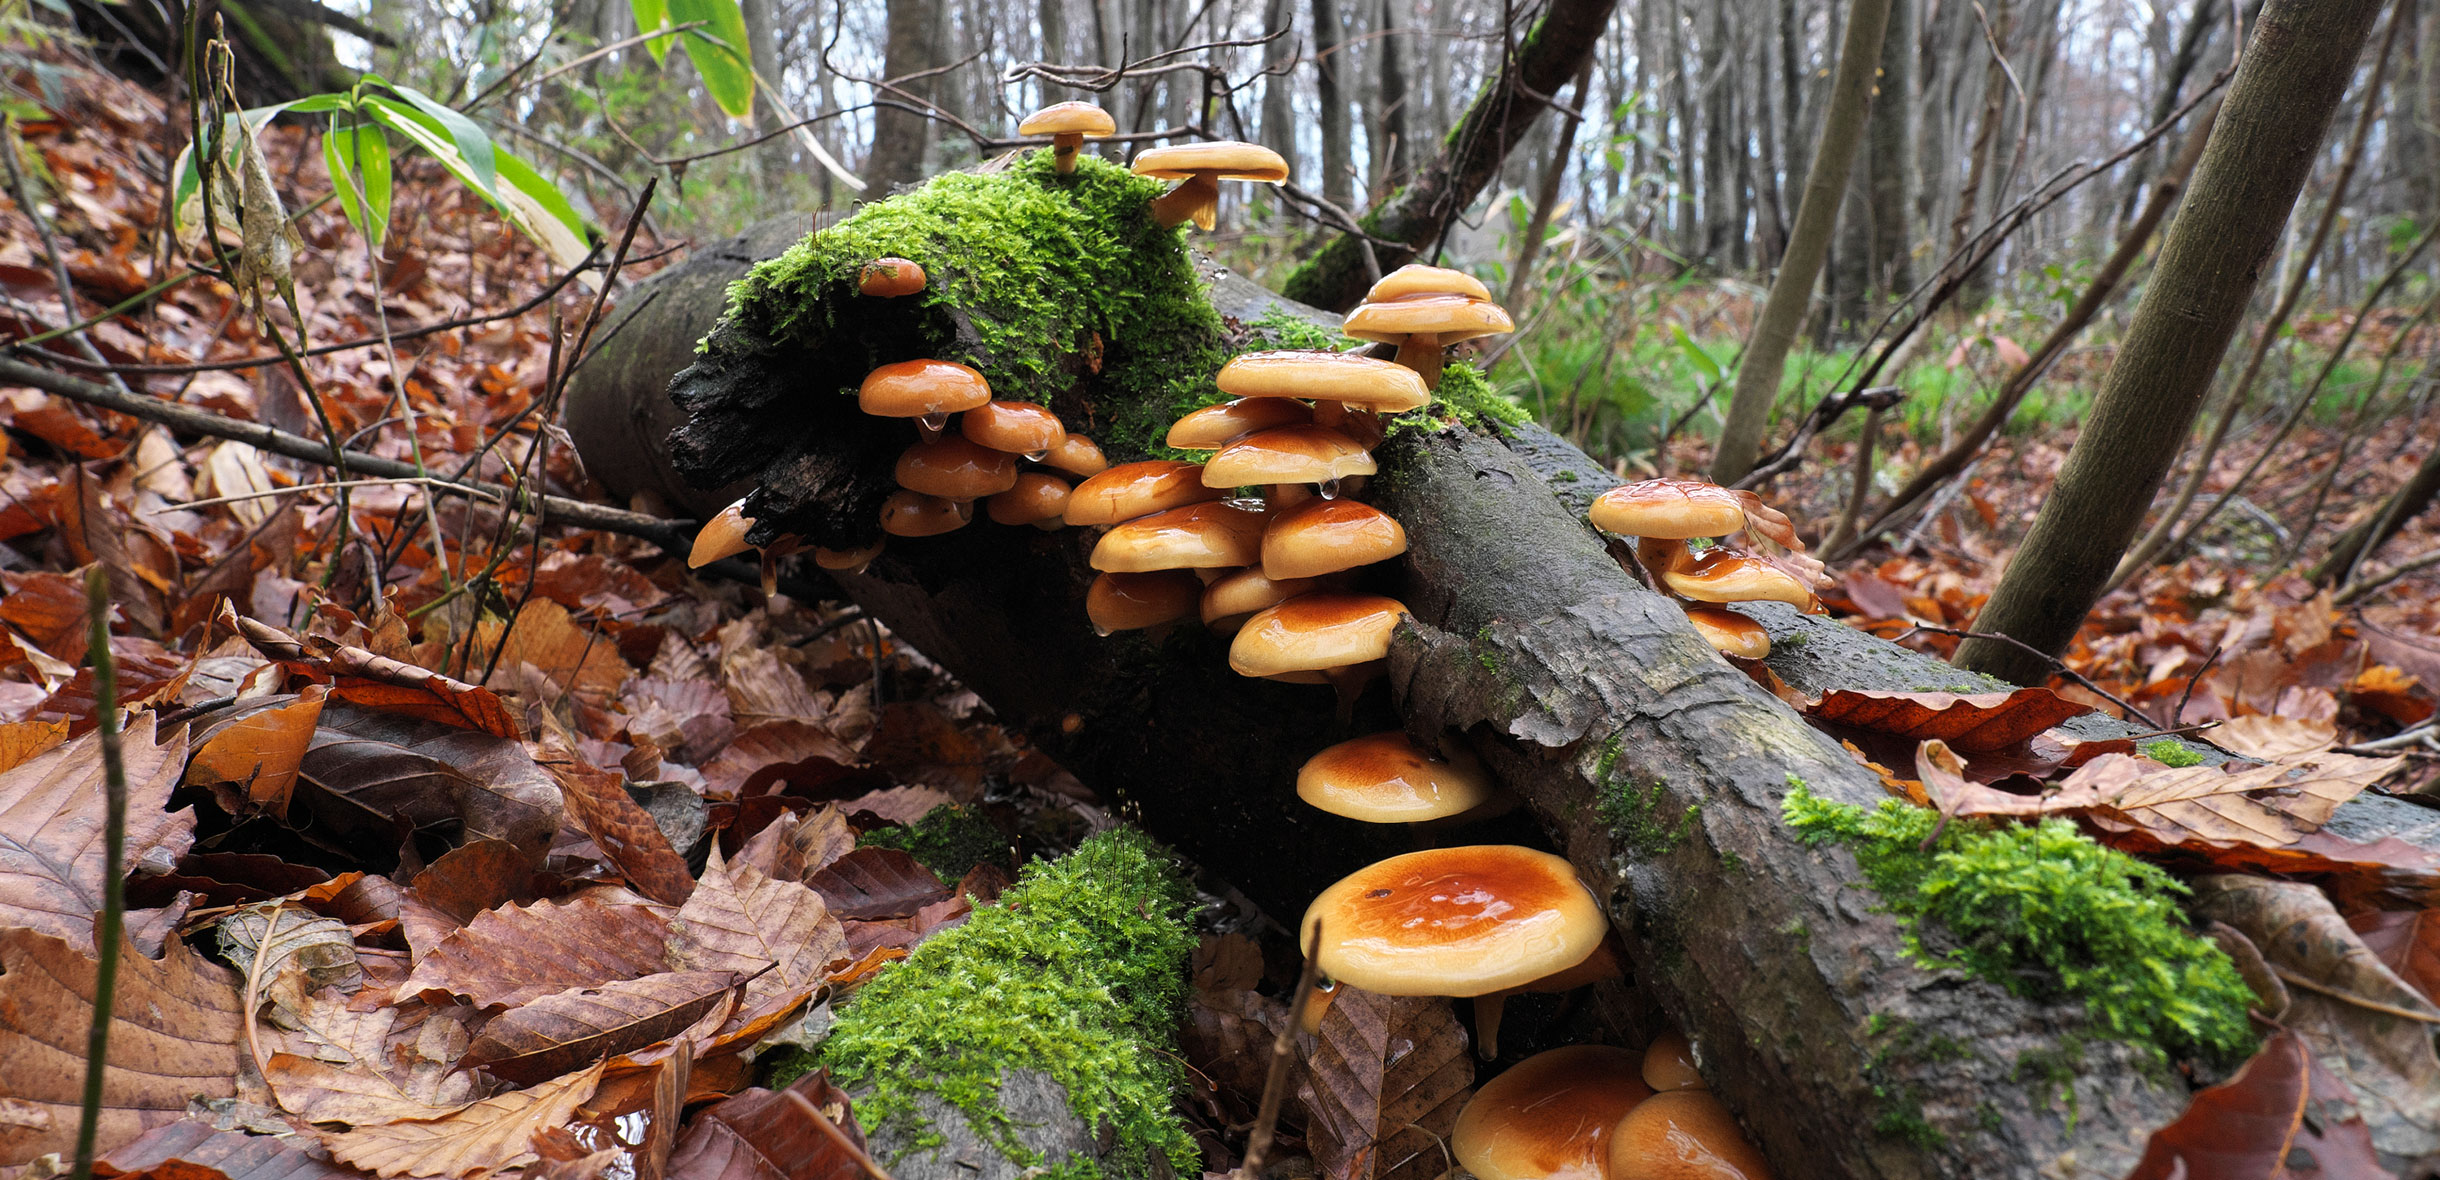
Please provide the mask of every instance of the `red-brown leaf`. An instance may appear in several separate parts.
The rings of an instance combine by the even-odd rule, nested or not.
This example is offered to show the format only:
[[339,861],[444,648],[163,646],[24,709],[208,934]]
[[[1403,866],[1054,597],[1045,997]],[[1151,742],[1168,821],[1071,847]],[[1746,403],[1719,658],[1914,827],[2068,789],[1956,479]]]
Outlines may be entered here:
[[[861,1180],[866,1174],[852,1156],[822,1131],[782,1093],[758,1088],[745,1091],[701,1112],[681,1140],[668,1162],[667,1180]],[[860,1148],[865,1142],[846,1095],[828,1081],[826,1072],[816,1071],[789,1087],[815,1105]]]
[[805,882],[823,895],[833,913],[840,917],[866,920],[911,917],[927,905],[952,897],[951,889],[910,855],[898,849],[869,847],[856,849],[807,877]]
[[2094,711],[2091,707],[2070,701],[2045,688],[2023,688],[2007,693],[1958,694],[1831,690],[1808,713],[1822,721],[1918,739],[1939,739],[1965,755],[2000,749],[2029,739],[2068,718]]
[[694,889],[694,878],[651,816],[626,793],[623,777],[574,761],[550,763],[571,818],[579,824],[638,893],[669,906],[682,905]]
[[2271,1037],[2233,1079],[2198,1092],[2185,1114],[2153,1134],[2140,1163],[2126,1180],[2256,1180],[2289,1175],[2285,1166],[2299,1148],[2319,1167],[2314,1174],[2324,1180],[2387,1180],[2391,1175],[2377,1164],[2363,1121],[2306,1120],[2305,1114],[2315,1103],[2339,1100],[2327,1075],[2316,1069],[2301,1037],[2283,1031]]
[[462,1060],[465,1067],[483,1067],[495,1076],[520,1085],[534,1084],[618,1054],[653,1045],[685,1029],[726,998],[739,976],[729,971],[670,972],[576,988],[544,996],[498,1016],[486,1024]]
[[1434,1180],[1450,1166],[1443,1145],[1471,1088],[1473,1061],[1449,999],[1381,996],[1342,985],[1316,1030],[1315,1046],[1305,1065],[1297,1092],[1312,1117],[1307,1138],[1326,1175],[1343,1180]]
[[[98,735],[90,734],[0,775],[0,926],[21,927],[62,938],[91,951],[94,914],[101,909],[104,880],[104,775]],[[153,714],[144,712],[132,721],[122,739],[127,784],[125,862],[131,872],[150,862],[166,870],[193,842],[193,811],[165,812],[185,758],[187,741],[181,728],[156,745]]]
[[88,647],[89,635],[83,568],[72,572],[0,572],[0,619],[40,650],[70,665],[82,663]]
[[316,636],[302,637],[225,609],[217,621],[236,630],[267,657],[315,680],[330,682],[332,696],[351,703],[477,731],[512,740],[523,737],[522,728],[496,694],[426,669]]
[[160,1126],[94,1160],[94,1174],[107,1180],[347,1180],[359,1174],[331,1163],[318,1149],[309,1150],[292,1137],[215,1130],[210,1124],[190,1118]]
[[399,994],[439,993],[437,1000],[459,995],[484,1008],[516,1006],[565,989],[660,973],[667,968],[664,947],[674,912],[613,887],[598,887],[567,898],[487,911],[451,935],[418,963]]
[[2440,1005],[2440,909],[2428,909],[2418,912],[2370,912],[2349,917],[2349,925],[2373,953],[2403,980]]
[[211,789],[223,810],[242,819],[257,815],[285,816],[303,759],[310,748],[328,690],[323,685],[308,685],[298,694],[269,697],[242,703],[213,716],[200,735],[185,777],[186,784]]

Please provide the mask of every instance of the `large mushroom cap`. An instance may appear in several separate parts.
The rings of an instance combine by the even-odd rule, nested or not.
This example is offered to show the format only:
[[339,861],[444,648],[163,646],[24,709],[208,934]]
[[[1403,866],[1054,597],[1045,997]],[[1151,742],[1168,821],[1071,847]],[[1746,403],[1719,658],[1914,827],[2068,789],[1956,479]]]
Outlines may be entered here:
[[1275,580],[1316,577],[1393,558],[1407,551],[1407,538],[1401,525],[1392,517],[1368,505],[1345,499],[1311,499],[1276,514],[1266,528],[1262,543],[1262,569],[1266,576]]
[[1774,1174],[1767,1161],[1745,1137],[1726,1107],[1708,1091],[1681,1090],[1657,1094],[1634,1107],[1613,1129],[1608,1146],[1608,1180],[1773,1180]]
[[1070,433],[1063,442],[1053,447],[1041,460],[1046,465],[1075,475],[1088,477],[1106,470],[1109,465],[1101,450],[1091,439],[1079,434]]
[[1099,633],[1106,635],[1119,631],[1152,627],[1194,615],[1203,587],[1197,576],[1183,570],[1163,570],[1138,573],[1104,573],[1097,576],[1088,590],[1087,615]]
[[1737,612],[1710,605],[1685,604],[1685,613],[1697,632],[1716,650],[1725,655],[1740,659],[1757,660],[1769,656],[1770,644],[1768,631],[1755,621]]
[[1399,413],[1429,405],[1433,394],[1417,372],[1392,362],[1354,354],[1324,351],[1269,351],[1240,354],[1226,363],[1215,379],[1221,391],[1240,397],[1277,397],[1332,401],[1388,413]]
[[1399,619],[1407,613],[1404,604],[1384,596],[1311,592],[1264,609],[1246,621],[1232,642],[1229,659],[1232,669],[1246,676],[1276,676],[1286,673],[1326,671],[1385,658]]
[[1320,583],[1310,579],[1273,580],[1265,576],[1259,566],[1223,576],[1206,587],[1200,603],[1201,620],[1214,631],[1232,634],[1253,614],[1316,588]]
[[1010,490],[991,496],[987,502],[987,513],[993,521],[1006,525],[1036,524],[1054,527],[1061,522],[1070,496],[1070,486],[1058,477],[1039,472],[1026,472],[1018,475],[1014,485]]
[[1068,134],[1094,138],[1109,136],[1116,133],[1115,120],[1103,109],[1089,102],[1065,101],[1037,110],[1019,124],[1019,134],[1028,136]]
[[1349,818],[1375,823],[1420,822],[1469,811],[1492,797],[1491,779],[1471,757],[1441,758],[1418,747],[1400,730],[1343,741],[1316,754],[1301,767],[1297,779],[1298,797],[1319,809]]
[[1069,525],[1111,525],[1190,504],[1219,499],[1222,492],[1202,485],[1202,465],[1168,460],[1150,460],[1108,468],[1086,479],[1071,490],[1065,515]]
[[1672,562],[1658,572],[1662,582],[1671,592],[1699,602],[1724,603],[1759,601],[1778,601],[1805,608],[1816,602],[1812,590],[1796,577],[1760,559],[1713,549],[1687,560]]
[[866,546],[851,550],[833,550],[817,546],[813,551],[815,565],[826,570],[852,572],[861,570],[884,551],[886,540],[886,536]]
[[1701,480],[1653,479],[1623,485],[1603,493],[1590,509],[1589,518],[1594,527],[1623,536],[1681,540],[1725,536],[1746,528],[1745,509],[1731,490]]
[[991,392],[985,379],[979,372],[963,364],[937,360],[914,360],[884,365],[870,372],[859,389],[859,405],[865,413],[885,417],[918,417],[971,410],[991,401]]
[[1218,178],[1283,183],[1289,174],[1288,165],[1277,152],[1257,144],[1232,141],[1214,141],[1147,148],[1136,156],[1130,168],[1134,173],[1156,179],[1182,180],[1208,173]]
[[1299,937],[1311,944],[1320,925],[1316,960],[1321,971],[1334,979],[1378,994],[1469,996],[1510,988],[1553,973],[1591,955],[1608,929],[1600,910],[1565,858],[1514,845],[1478,845],[1427,850],[1393,857],[1360,870],[1326,889],[1306,911]]
[[1349,437],[1321,426],[1288,426],[1257,432],[1223,446],[1205,463],[1201,477],[1206,487],[1219,488],[1288,483],[1325,483],[1355,475],[1371,475],[1378,468],[1369,452]]
[[919,293],[926,288],[928,277],[921,265],[911,260],[897,257],[881,257],[865,263],[859,273],[859,293],[866,296],[892,298]]
[[1178,419],[1172,426],[1165,439],[1166,445],[1179,450],[1215,450],[1250,433],[1287,426],[1308,424],[1313,421],[1313,410],[1301,402],[1285,396],[1255,396],[1242,398],[1196,410]]
[[972,442],[996,451],[1019,455],[1045,454],[1067,440],[1067,433],[1057,415],[1045,407],[1030,403],[995,400],[966,413],[960,420],[961,433]]
[[1249,565],[1258,557],[1265,515],[1219,502],[1201,502],[1124,522],[1105,533],[1090,555],[1090,566],[1103,572],[1144,572],[1158,570],[1237,567]]
[[1653,1093],[1636,1074],[1637,1054],[1611,1046],[1576,1044],[1532,1056],[1482,1085],[1461,1113],[1452,1134],[1451,1148],[1459,1163],[1479,1180],[1604,1180],[1610,1137],[1618,1122]]
[[1514,331],[1513,321],[1505,310],[1486,300],[1451,294],[1426,294],[1385,302],[1362,304],[1346,316],[1341,330],[1350,337],[1378,342],[1401,343],[1411,336],[1431,335],[1444,345],[1481,336]]
[[1366,303],[1396,300],[1423,294],[1455,294],[1488,301],[1492,295],[1484,284],[1472,276],[1461,271],[1422,264],[1408,264],[1384,276],[1374,284],[1364,297]]
[[944,437],[935,441],[915,444],[902,453],[894,469],[897,482],[904,488],[949,500],[968,501],[1010,490],[1017,480],[1015,461],[1012,455],[985,447],[960,437]]

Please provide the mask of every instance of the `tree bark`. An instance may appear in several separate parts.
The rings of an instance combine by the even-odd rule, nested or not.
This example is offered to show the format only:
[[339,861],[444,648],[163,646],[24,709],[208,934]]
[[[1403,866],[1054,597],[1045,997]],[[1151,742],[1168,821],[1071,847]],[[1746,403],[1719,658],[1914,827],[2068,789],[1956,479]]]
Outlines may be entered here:
[[1381,114],[1378,125],[1385,141],[1378,155],[1380,163],[1372,182],[1376,191],[1386,191],[1406,182],[1411,171],[1413,155],[1411,107],[1413,95],[1409,83],[1407,34],[1415,30],[1400,27],[1398,0],[1379,0],[1379,35],[1377,39],[1381,80],[1378,97]]
[[1873,216],[1869,224],[1867,273],[1872,293],[1890,295],[1904,293],[1914,286],[1911,262],[1913,231],[1910,213],[1913,206],[1915,182],[1914,125],[1919,106],[1914,91],[1914,59],[1917,51],[1920,0],[1894,0],[1882,48],[1878,85],[1871,109],[1868,136],[1868,169]]
[[[2053,491],[1977,622],[1976,629],[2009,635],[2046,654],[2064,651],[2124,551],[2184,438],[2279,239],[2369,34],[2381,0],[2269,0],[2245,52],[2219,122],[2118,355]],[[2037,656],[1997,640],[1968,640],[1957,653],[1959,666],[2025,684],[2046,679],[2050,667]]]
[[[1491,75],[1446,139],[1439,155],[1419,170],[1416,177],[1358,220],[1365,234],[1399,245],[1374,244],[1374,256],[1385,271],[1415,259],[1476,197],[1549,100],[1587,61],[1618,0],[1553,0],[1510,58]],[[1341,312],[1359,302],[1370,283],[1360,240],[1344,233],[1334,238],[1287,278],[1285,294],[1301,302]]]
[[1264,66],[1269,75],[1264,81],[1259,120],[1259,136],[1262,143],[1279,153],[1293,171],[1300,166],[1294,112],[1295,78],[1289,66],[1296,49],[1296,39],[1289,31],[1295,17],[1291,0],[1267,0],[1264,11],[1264,34],[1280,34],[1266,44],[1263,51]]
[[[870,194],[883,194],[898,186],[911,184],[925,177],[932,122],[925,115],[889,105],[874,108],[874,143],[864,171]],[[883,75],[890,80],[905,79],[936,67],[944,0],[888,0]],[[899,83],[900,88],[921,99],[929,100],[935,91],[936,75]]]
[[1348,56],[1344,43],[1344,28],[1337,0],[1311,0],[1315,72],[1323,175],[1320,188],[1325,198],[1345,209],[1353,204],[1352,132],[1348,100],[1341,83],[1348,70]]
[[1735,390],[1710,471],[1713,481],[1731,485],[1751,470],[1780,387],[1786,357],[1803,321],[1833,237],[1838,206],[1867,120],[1873,80],[1891,0],[1854,0],[1848,18],[1832,95],[1788,247],[1739,364]]
[[[1557,141],[1551,156],[1545,163],[1531,215],[1518,246],[1509,283],[1505,293],[1505,305],[1513,309],[1520,308],[1558,200],[1563,179],[1572,156],[1576,135],[1584,119],[1562,119],[1557,130]],[[1573,83],[1572,100],[1588,118],[1592,112],[1583,111],[1588,101],[1595,63],[1589,57]]]

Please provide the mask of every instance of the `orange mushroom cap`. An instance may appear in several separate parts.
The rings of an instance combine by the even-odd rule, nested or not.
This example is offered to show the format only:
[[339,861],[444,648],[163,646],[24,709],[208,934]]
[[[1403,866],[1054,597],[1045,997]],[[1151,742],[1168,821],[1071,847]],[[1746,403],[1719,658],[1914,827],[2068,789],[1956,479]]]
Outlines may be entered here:
[[1740,613],[1719,606],[1684,604],[1685,613],[1697,632],[1716,650],[1725,655],[1740,659],[1758,660],[1767,657],[1770,651],[1769,632],[1760,624]]
[[1492,797],[1493,781],[1469,754],[1447,759],[1417,747],[1403,731],[1391,731],[1341,742],[1313,756],[1298,770],[1297,793],[1307,803],[1333,814],[1373,823],[1420,822],[1469,811]]
[[1354,475],[1372,475],[1378,468],[1369,452],[1343,434],[1321,427],[1308,425],[1284,427],[1253,433],[1221,447],[1205,464],[1201,477],[1206,486],[1218,488],[1287,483],[1326,483]]
[[1481,281],[1461,271],[1422,264],[1411,263],[1382,276],[1364,296],[1365,303],[1389,301],[1425,294],[1456,294],[1487,301],[1491,299],[1491,292]]
[[1398,622],[1407,612],[1403,603],[1383,596],[1315,592],[1294,597],[1254,614],[1238,632],[1230,647],[1230,667],[1242,675],[1270,677],[1284,673],[1325,671],[1385,658]]
[[1515,331],[1513,321],[1505,310],[1487,300],[1452,294],[1424,294],[1383,302],[1361,304],[1344,319],[1342,331],[1351,338],[1399,344],[1412,336],[1433,336],[1444,345],[1481,336]]
[[992,400],[988,383],[979,372],[963,364],[937,360],[913,360],[879,366],[864,379],[859,390],[859,404],[865,413],[886,417],[919,417],[974,409]]
[[971,518],[971,503],[952,501],[903,488],[890,494],[883,504],[880,523],[884,533],[897,536],[922,537],[943,534],[963,527]]
[[1241,398],[1193,411],[1174,422],[1165,439],[1166,445],[1179,450],[1214,450],[1251,433],[1286,426],[1310,424],[1314,416],[1311,408],[1291,397],[1259,396]]
[[702,526],[692,544],[688,560],[689,568],[699,568],[753,548],[744,538],[756,521],[742,513],[745,500],[741,498],[723,509]]
[[1717,1097],[1706,1091],[1680,1090],[1656,1094],[1629,1111],[1613,1130],[1608,1147],[1608,1180],[1772,1180],[1775,1174]]
[[993,400],[964,414],[960,421],[960,431],[969,441],[996,451],[1027,456],[1045,454],[1067,440],[1067,433],[1057,415],[1045,407],[1025,402]]
[[1109,466],[1100,448],[1090,438],[1070,432],[1063,442],[1053,447],[1041,460],[1045,465],[1076,475],[1088,477],[1106,470]]
[[1110,467],[1080,482],[1070,493],[1065,518],[1069,525],[1111,525],[1190,504],[1220,499],[1222,492],[1202,485],[1202,465],[1169,460],[1150,460]]
[[1640,1073],[1645,1083],[1657,1091],[1698,1090],[1709,1089],[1697,1068],[1690,1040],[1682,1033],[1671,1028],[1654,1039],[1646,1049],[1640,1065]]
[[1089,557],[1091,567],[1104,572],[1143,572],[1155,570],[1249,566],[1258,556],[1265,515],[1219,502],[1206,502],[1188,505],[1121,523],[1104,534]]
[[1285,161],[1277,152],[1257,144],[1232,141],[1214,141],[1150,147],[1137,155],[1131,165],[1132,172],[1155,179],[1184,180],[1207,174],[1215,178],[1283,183],[1290,172]]
[[1731,490],[1702,480],[1655,479],[1622,485],[1603,493],[1590,509],[1589,520],[1597,528],[1623,536],[1681,540],[1702,537],[1723,537],[1746,528],[1745,510]]
[[1070,486],[1058,477],[1039,472],[1019,473],[1011,489],[992,496],[987,501],[987,513],[993,521],[1004,525],[1045,524],[1055,526],[1064,523],[1062,518],[1070,496]]
[[1671,562],[1658,572],[1662,583],[1673,593],[1699,602],[1726,603],[1757,601],[1778,601],[1805,608],[1816,602],[1812,590],[1798,578],[1758,558],[1712,549],[1682,561]]
[[1314,577],[1391,559],[1407,551],[1406,533],[1394,518],[1368,505],[1352,500],[1315,498],[1276,513],[1266,528],[1262,543],[1262,565],[1265,575],[1276,580]]
[[1312,579],[1272,580],[1257,566],[1226,575],[1212,582],[1205,588],[1200,606],[1200,615],[1206,626],[1219,633],[1233,633],[1252,614],[1317,588],[1321,583]]
[[893,298],[919,293],[927,287],[928,277],[924,269],[912,260],[894,257],[882,257],[865,263],[859,273],[859,293],[870,297]]
[[1321,351],[1269,351],[1240,354],[1227,362],[1215,377],[1221,391],[1241,397],[1284,397],[1336,402],[1395,414],[1419,408],[1432,401],[1431,391],[1416,371],[1397,364],[1352,353]]
[[1081,101],[1064,101],[1037,110],[1020,123],[1018,130],[1021,135],[1073,135],[1092,138],[1109,136],[1116,133],[1116,122],[1105,110],[1092,103]]
[[1017,473],[1013,457],[957,437],[944,437],[934,441],[914,444],[902,453],[895,466],[895,476],[900,486],[948,500],[968,501],[1010,490],[1014,485]]
[[1132,573],[1101,573],[1088,588],[1087,615],[1099,633],[1108,635],[1118,631],[1147,628],[1194,616],[1203,588],[1199,579],[1182,569]]
[[1327,888],[1306,911],[1299,937],[1313,946],[1319,970],[1333,978],[1377,994],[1471,996],[1511,988],[1569,966],[1593,953],[1609,929],[1599,907],[1565,858],[1515,845],[1474,845],[1407,853],[1361,869]]
[[1610,1137],[1621,1119],[1653,1094],[1636,1073],[1637,1054],[1610,1045],[1573,1045],[1535,1055],[1484,1083],[1460,1114],[1452,1134],[1451,1149],[1460,1164],[1478,1180],[1605,1180]]
[[834,550],[818,547],[814,549],[813,554],[816,565],[826,570],[851,572],[861,570],[884,551],[886,543],[886,537],[862,548],[851,550]]

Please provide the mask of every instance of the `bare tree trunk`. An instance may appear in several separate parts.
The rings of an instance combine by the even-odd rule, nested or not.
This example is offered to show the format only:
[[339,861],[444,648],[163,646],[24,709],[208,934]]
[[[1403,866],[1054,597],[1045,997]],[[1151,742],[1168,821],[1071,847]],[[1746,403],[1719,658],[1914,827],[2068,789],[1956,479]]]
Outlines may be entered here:
[[[2382,0],[2269,0],[2253,33],[2209,146],[2115,361],[2053,491],[1975,625],[2053,654],[2065,650],[2136,529],[2201,405],[2214,373],[2273,254],[2360,55]],[[2039,656],[1998,640],[1973,639],[1961,646],[1956,664],[2023,684],[2046,679],[2050,666]]]
[[[1269,76],[1264,79],[1258,137],[1267,146],[1278,152],[1294,171],[1300,164],[1294,115],[1295,76],[1287,66],[1296,54],[1298,39],[1292,32],[1275,38],[1265,46],[1263,61]],[[1293,0],[1266,0],[1262,29],[1266,35],[1289,29],[1295,18]]]
[[1919,106],[1914,90],[1914,64],[1920,32],[1919,23],[1920,0],[1894,0],[1883,44],[1878,90],[1871,109],[1869,133],[1869,176],[1873,210],[1868,271],[1873,291],[1886,294],[1903,293],[1914,286],[1911,262],[1913,231],[1910,215],[1916,182],[1915,123]]
[[1831,243],[1838,206],[1867,123],[1873,79],[1887,23],[1891,0],[1853,0],[1842,42],[1836,78],[1788,249],[1742,355],[1734,394],[1710,471],[1712,480],[1728,485],[1742,478],[1753,466],[1783,375],[1785,358],[1800,328]]
[[1702,37],[1698,86],[1703,141],[1701,259],[1716,270],[1728,267],[1736,196],[1729,157],[1729,135],[1733,121],[1734,89],[1727,78],[1728,46],[1726,0],[1706,0],[1710,18]]
[[2400,20],[2413,15],[2407,26],[2415,31],[2404,39],[2405,58],[2394,77],[2389,98],[2390,126],[2397,129],[2395,169],[2404,182],[2404,212],[2422,222],[2440,214],[2440,0],[2402,0]]
[[1405,183],[1412,170],[1412,121],[1410,117],[1412,93],[1408,82],[1406,29],[1399,26],[1399,0],[1379,0],[1380,34],[1377,40],[1381,80],[1377,95],[1382,114],[1377,124],[1386,140],[1383,151],[1376,153],[1381,163],[1374,177],[1374,189],[1386,193]]
[[[874,145],[866,166],[866,178],[874,195],[885,193],[894,186],[914,183],[925,177],[932,122],[922,114],[884,105],[874,111]],[[889,0],[887,8],[887,36],[883,74],[890,79],[907,78],[935,68],[943,16],[943,0]],[[937,74],[900,83],[902,90],[928,101],[936,90]]]
[[1968,173],[1959,191],[1957,208],[1949,227],[1949,255],[1960,256],[1978,214],[1978,203],[1998,145],[1998,132],[2007,98],[2007,74],[2001,56],[2008,42],[2011,14],[2009,0],[1999,0],[1987,41],[1976,36],[1987,64],[1984,74],[1984,91],[1969,156]]
[[[1530,275],[1553,215],[1578,131],[1583,120],[1562,118],[1558,126],[1554,151],[1544,165],[1532,214],[1520,240],[1504,302],[1511,309],[1521,309]],[[1586,118],[1593,113],[1585,110],[1596,63],[1589,56],[1573,83],[1572,100]]]
[[1336,0],[1310,0],[1323,173],[1319,189],[1326,198],[1346,209],[1353,202],[1352,132],[1347,98],[1340,85],[1349,61],[1343,47],[1344,29]]
[[[2167,117],[2181,100],[2188,79],[2194,74],[2206,48],[2212,44],[2220,24],[2219,0],[2196,0],[2178,37],[2175,49],[2165,61],[2149,108],[2147,125],[2156,125]],[[2129,162],[2118,216],[2121,223],[2134,215],[2155,161],[2156,151],[2144,151]]]
[[[1788,218],[1781,178],[1785,164],[1778,130],[1788,113],[1774,109],[1773,96],[1774,86],[1773,51],[1780,37],[1758,39],[1753,46],[1754,117],[1757,144],[1755,268],[1767,270],[1776,266],[1785,246]],[[1788,20],[1790,4],[1773,5],[1774,23]]]

